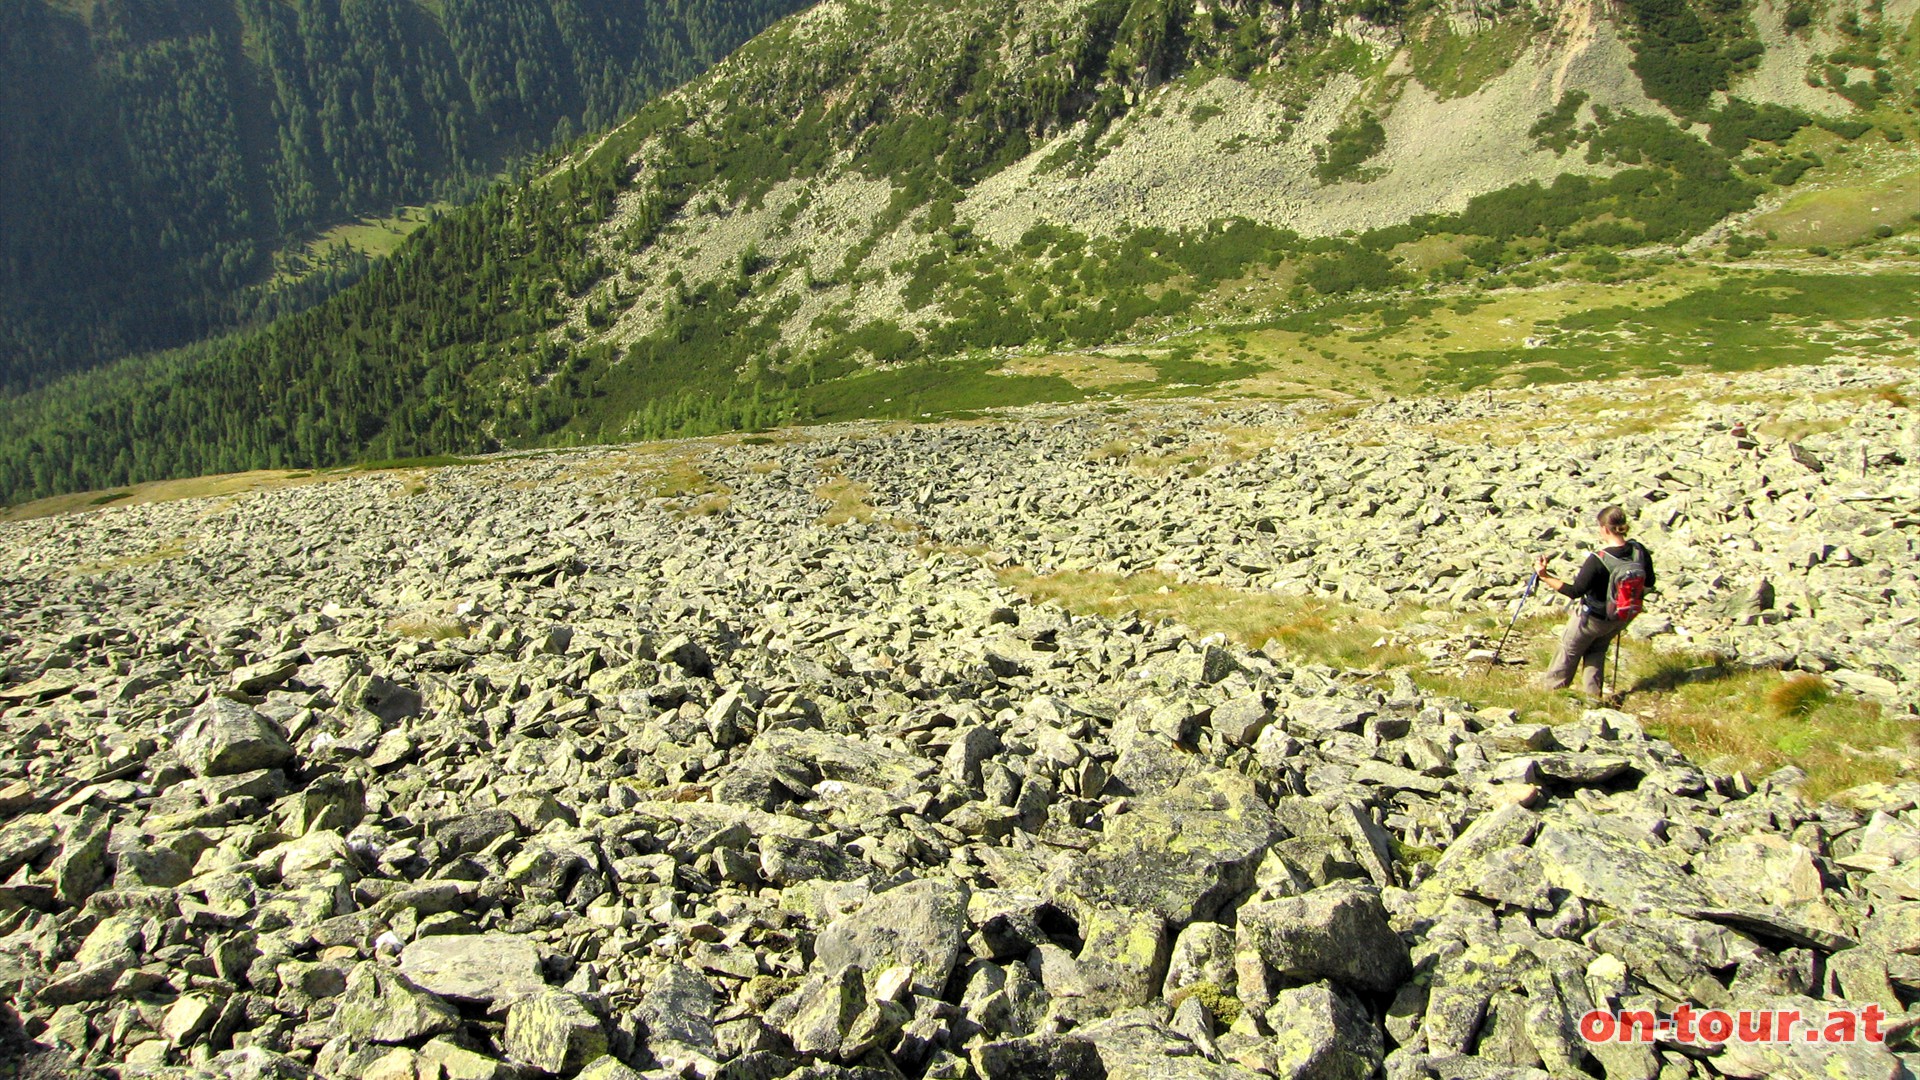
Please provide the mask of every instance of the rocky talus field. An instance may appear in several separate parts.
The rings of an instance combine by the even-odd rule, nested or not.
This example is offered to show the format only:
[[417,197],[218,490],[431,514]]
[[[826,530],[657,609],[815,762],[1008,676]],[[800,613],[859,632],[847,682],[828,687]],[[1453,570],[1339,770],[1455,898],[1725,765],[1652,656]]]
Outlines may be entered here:
[[[1136,572],[1409,615],[1393,635],[1437,667],[1472,665],[1512,608],[1531,551],[1574,565],[1596,502],[1619,498],[1659,558],[1660,594],[1637,635],[1749,664],[1810,671],[1901,716],[1920,701],[1914,546],[1920,519],[1920,424],[1895,390],[1908,369],[1831,366],[1721,379],[1573,386],[1318,411],[1303,406],[1171,404],[1041,410],[976,422],[818,429],[660,446],[540,454],[430,470],[333,475],[254,495],[133,505],[0,525],[0,979],[17,1076],[433,1078],[1056,1078],[1897,1077],[1920,1064],[1903,1050],[1920,972],[1920,784],[1882,784],[1824,804],[1795,793],[1795,774],[1725,775],[1689,761],[1627,711],[1597,708],[1558,726],[1423,690],[1407,669],[1344,670],[1139,617],[1082,615],[1027,599],[1002,570]],[[1585,1044],[1577,1023],[1591,1009],[1882,1007],[1886,1044]]]

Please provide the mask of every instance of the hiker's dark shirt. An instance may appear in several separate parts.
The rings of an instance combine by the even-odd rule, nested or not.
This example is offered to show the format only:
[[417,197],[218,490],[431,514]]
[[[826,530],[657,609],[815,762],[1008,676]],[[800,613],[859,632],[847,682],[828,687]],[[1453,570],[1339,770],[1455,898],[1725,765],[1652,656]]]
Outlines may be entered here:
[[[1558,590],[1563,596],[1581,599],[1586,611],[1598,618],[1604,618],[1608,607],[1609,572],[1597,554],[1590,552],[1574,580],[1562,582]],[[1628,557],[1630,551],[1637,551],[1646,569],[1645,589],[1651,592],[1655,585],[1654,565],[1650,551],[1637,541],[1630,540],[1625,544],[1606,548],[1607,554],[1623,559]]]

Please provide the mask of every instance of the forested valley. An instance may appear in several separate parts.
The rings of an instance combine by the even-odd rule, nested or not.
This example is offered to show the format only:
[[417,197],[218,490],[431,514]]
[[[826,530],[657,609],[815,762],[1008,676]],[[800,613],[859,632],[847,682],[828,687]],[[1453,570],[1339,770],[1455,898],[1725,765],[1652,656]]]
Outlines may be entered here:
[[0,0],[0,395],[12,394],[125,354],[169,347],[304,308],[364,275],[367,259],[345,247],[293,274],[274,255],[299,247],[332,225],[414,204],[470,202],[513,162],[612,123],[658,92],[688,80],[777,18],[803,5],[797,0],[237,0],[106,0],[90,5],[31,0]]

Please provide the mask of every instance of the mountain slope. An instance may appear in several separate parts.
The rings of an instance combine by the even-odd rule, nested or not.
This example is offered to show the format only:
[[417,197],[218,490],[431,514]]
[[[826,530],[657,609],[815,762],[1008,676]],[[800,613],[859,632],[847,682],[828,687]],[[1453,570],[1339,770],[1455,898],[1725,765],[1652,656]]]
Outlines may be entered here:
[[[276,272],[275,253],[333,223],[415,202],[467,193],[506,158],[611,122],[654,93],[689,79],[773,19],[796,8],[798,0],[688,0],[642,5],[596,0],[461,0],[432,4],[395,0],[109,0],[72,9],[50,0],[0,2],[0,355],[0,392],[134,350],[175,345],[214,328],[327,291],[326,273],[292,296],[262,287]],[[359,272],[352,260],[341,260],[333,279]]]
[[[1795,185],[1874,183],[1913,166],[1914,0],[1826,9],[1628,4],[1624,23],[1598,5],[1559,2],[1497,14],[1372,5],[1221,4],[1205,13],[1153,1],[835,3],[781,22],[695,84],[653,104],[552,170],[431,227],[336,302],[234,343],[108,373],[28,403],[0,432],[0,498],[201,471],[693,432],[798,419],[922,412],[1082,394],[1051,356],[1223,325],[1264,333],[1333,333],[1309,309],[1354,295],[1478,292],[1574,277],[1602,283],[1654,273],[1646,258],[1710,233],[1745,255],[1768,243],[1738,223]],[[1196,365],[1192,348],[1148,359],[1168,381],[1220,381],[1302,358],[1256,355],[1237,329],[1219,363]],[[1445,357],[1409,373],[1406,349],[1355,365],[1348,387],[1412,385],[1498,366],[1491,356]],[[1568,354],[1581,370],[1518,361],[1527,378],[1589,377],[1617,333]],[[1904,259],[1911,220],[1890,213],[1872,222],[1874,253]],[[1399,321],[1375,327],[1383,336],[1427,317],[1436,301],[1403,294]],[[1724,367],[1815,353],[1801,343],[1726,359]],[[1026,376],[1007,377],[1009,349],[1024,357]],[[1703,83],[1675,76],[1676,63],[1706,70]],[[1371,300],[1335,320],[1374,319]],[[1655,363],[1705,362],[1669,349]]]

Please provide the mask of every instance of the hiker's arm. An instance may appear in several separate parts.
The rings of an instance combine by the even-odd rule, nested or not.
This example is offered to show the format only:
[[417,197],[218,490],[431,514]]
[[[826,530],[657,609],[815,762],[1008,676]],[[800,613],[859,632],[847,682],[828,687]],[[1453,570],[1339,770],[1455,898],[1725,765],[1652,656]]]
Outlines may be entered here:
[[1535,562],[1542,583],[1569,598],[1579,598],[1592,588],[1595,574],[1601,573],[1597,556],[1589,555],[1575,579],[1570,583],[1545,570],[1546,556],[1540,556]]

